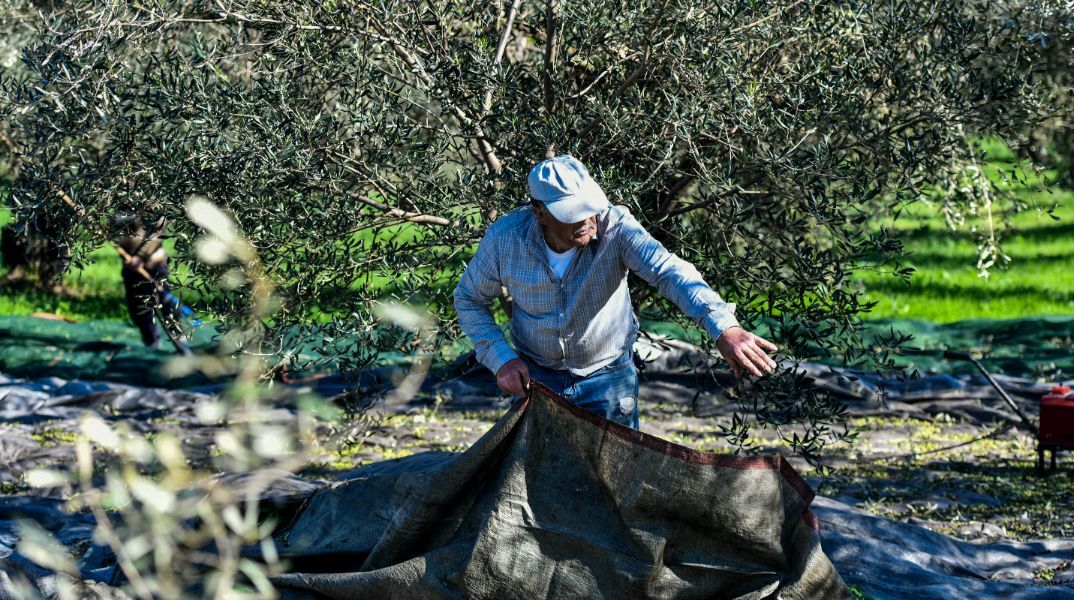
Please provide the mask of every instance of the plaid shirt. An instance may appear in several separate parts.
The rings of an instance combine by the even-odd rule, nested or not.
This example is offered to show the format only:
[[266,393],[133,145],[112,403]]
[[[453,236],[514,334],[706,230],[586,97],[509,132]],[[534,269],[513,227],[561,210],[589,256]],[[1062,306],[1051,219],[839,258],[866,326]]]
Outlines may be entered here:
[[650,283],[716,339],[724,330],[737,325],[734,304],[725,302],[704,281],[694,266],[664,249],[623,206],[613,206],[597,217],[597,236],[577,252],[562,279],[556,276],[549,264],[543,232],[530,206],[515,209],[491,224],[455,290],[454,301],[462,330],[473,340],[478,360],[496,374],[506,362],[518,357],[492,316],[490,305],[505,286],[513,301],[510,323],[511,338],[518,350],[543,366],[585,376],[605,366],[631,348],[638,335],[638,321],[632,310],[627,283],[628,269]]

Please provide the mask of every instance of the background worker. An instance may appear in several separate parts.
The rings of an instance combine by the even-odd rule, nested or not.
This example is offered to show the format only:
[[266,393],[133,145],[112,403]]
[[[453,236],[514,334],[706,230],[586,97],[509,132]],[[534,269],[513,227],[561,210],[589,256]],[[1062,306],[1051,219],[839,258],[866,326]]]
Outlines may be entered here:
[[[610,205],[604,193],[583,164],[565,154],[539,162],[528,175],[532,206],[515,209],[491,224],[453,294],[461,329],[472,339],[478,360],[496,374],[497,384],[504,392],[521,396],[532,377],[579,406],[623,424],[638,428],[638,376],[633,361],[633,346],[638,334],[638,320],[632,309],[627,282],[630,270],[651,284],[712,336],[719,350],[737,376],[747,372],[759,377],[776,366],[766,351],[775,351],[777,346],[742,328],[734,315],[734,305],[723,301],[704,281],[693,265],[669,252],[643,228],[626,207]],[[513,349],[492,316],[490,305],[504,287],[512,298],[510,327]]]
[[144,345],[159,350],[161,343],[160,333],[154,320],[155,314],[159,309],[162,322],[180,353],[189,354],[189,350],[178,325],[180,304],[170,293],[167,285],[168,269],[168,258],[162,244],[164,224],[161,218],[149,229],[139,215],[121,214],[114,219],[119,235],[118,245],[126,254],[121,271],[128,313],[140,333]]

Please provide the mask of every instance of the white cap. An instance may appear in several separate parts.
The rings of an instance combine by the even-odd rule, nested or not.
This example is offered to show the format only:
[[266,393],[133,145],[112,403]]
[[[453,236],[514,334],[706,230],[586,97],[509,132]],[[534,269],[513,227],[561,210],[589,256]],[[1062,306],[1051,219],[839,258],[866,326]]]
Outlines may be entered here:
[[550,213],[558,222],[571,224],[580,222],[607,209],[609,204],[605,194],[598,184],[593,180],[585,166],[576,159],[568,155],[562,155],[539,162],[530,172],[528,182],[530,193],[533,198],[544,203]]

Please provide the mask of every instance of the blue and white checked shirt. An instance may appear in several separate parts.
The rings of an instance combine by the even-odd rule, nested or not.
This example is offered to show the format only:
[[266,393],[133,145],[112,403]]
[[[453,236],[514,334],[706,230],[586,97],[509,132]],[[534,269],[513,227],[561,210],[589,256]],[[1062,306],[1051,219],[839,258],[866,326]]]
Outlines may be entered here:
[[544,237],[532,209],[527,206],[512,211],[491,224],[453,294],[461,328],[473,340],[478,360],[496,374],[506,362],[518,357],[492,316],[489,304],[500,295],[501,286],[505,286],[513,300],[510,330],[515,347],[542,366],[585,376],[607,365],[633,346],[638,334],[638,321],[632,310],[627,283],[628,269],[653,285],[715,339],[725,330],[739,324],[734,316],[735,304],[725,302],[706,284],[694,266],[664,249],[623,206],[613,206],[597,217],[597,237],[577,252],[561,280],[549,266]]

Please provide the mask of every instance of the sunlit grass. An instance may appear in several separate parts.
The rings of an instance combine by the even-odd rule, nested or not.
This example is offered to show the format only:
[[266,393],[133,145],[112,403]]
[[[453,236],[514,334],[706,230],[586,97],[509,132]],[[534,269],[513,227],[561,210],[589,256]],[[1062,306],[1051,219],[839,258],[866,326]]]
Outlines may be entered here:
[[[1031,209],[1012,215],[1003,212],[1004,205],[999,205],[993,216],[1000,233],[1000,245],[1011,261],[996,263],[987,279],[978,275],[976,238],[969,228],[975,226],[982,230],[987,226],[984,216],[967,217],[966,225],[953,232],[945,222],[938,205],[925,202],[916,205],[897,219],[881,219],[876,225],[894,228],[909,254],[906,263],[916,270],[908,285],[887,273],[863,272],[856,277],[865,284],[869,299],[878,303],[869,317],[910,318],[949,322],[970,318],[1011,318],[1074,313],[1074,208],[1074,191],[1055,187],[1042,191],[1033,177],[1024,182],[1004,183]],[[1015,166],[1014,157],[1001,145],[991,141],[985,145],[992,159],[983,169],[995,181],[1002,181],[1002,173],[1009,173]],[[1009,219],[1010,231],[1004,231],[1002,220]]]
[[[124,320],[128,318],[120,273],[121,260],[113,249],[106,247],[94,251],[90,260],[82,269],[69,271],[63,281],[71,294],[56,294],[38,291],[22,286],[0,290],[0,315],[26,315],[34,313],[50,313],[79,321],[97,319]],[[6,274],[8,270],[4,267],[0,272],[0,276]]]

